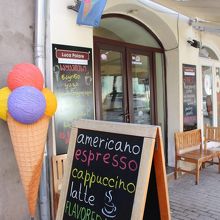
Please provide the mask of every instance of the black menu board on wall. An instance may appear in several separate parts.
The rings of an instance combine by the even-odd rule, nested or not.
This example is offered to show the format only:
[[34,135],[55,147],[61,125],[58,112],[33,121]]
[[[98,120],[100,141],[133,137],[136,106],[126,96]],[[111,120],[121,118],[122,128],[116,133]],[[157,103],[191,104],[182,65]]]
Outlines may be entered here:
[[58,107],[55,116],[55,130],[56,148],[57,154],[67,153],[67,150],[69,142],[71,127],[73,122],[79,119],[94,119],[93,92],[93,88],[92,65],[92,49],[88,48],[70,46],[55,44],[52,45],[53,57],[53,89],[58,101]]
[[[65,175],[63,180],[61,194],[56,220],[67,220],[88,219],[105,220],[109,219],[116,220],[133,220],[146,218],[158,220],[170,220],[170,211],[164,161],[161,131],[159,127],[155,126],[150,126],[90,120],[79,120],[74,126],[72,130],[64,173]],[[157,148],[155,148],[155,142],[157,139]]]
[[196,79],[196,66],[194,65],[183,64],[183,130],[185,131],[195,129],[197,128],[197,107]]

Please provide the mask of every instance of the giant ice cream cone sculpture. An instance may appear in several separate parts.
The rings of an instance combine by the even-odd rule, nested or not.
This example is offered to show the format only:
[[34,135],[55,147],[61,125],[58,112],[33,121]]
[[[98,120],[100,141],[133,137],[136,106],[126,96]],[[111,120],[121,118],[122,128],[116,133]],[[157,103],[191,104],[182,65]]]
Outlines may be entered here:
[[12,142],[22,182],[24,187],[25,193],[28,203],[30,215],[33,217],[35,214],[36,204],[41,173],[41,168],[42,166],[44,149],[49,121],[49,117],[45,116],[40,119],[35,123],[30,125],[22,124],[13,119],[9,113],[7,120],[10,132]]
[[3,103],[4,109],[0,111],[0,118],[7,120],[13,146],[23,186],[28,203],[29,211],[31,218],[35,216],[36,205],[40,180],[44,150],[49,122],[50,117],[55,113],[57,104],[56,98],[50,90],[43,87],[43,76],[38,68],[31,64],[17,64],[8,75],[8,89],[4,88],[0,90],[0,103]]

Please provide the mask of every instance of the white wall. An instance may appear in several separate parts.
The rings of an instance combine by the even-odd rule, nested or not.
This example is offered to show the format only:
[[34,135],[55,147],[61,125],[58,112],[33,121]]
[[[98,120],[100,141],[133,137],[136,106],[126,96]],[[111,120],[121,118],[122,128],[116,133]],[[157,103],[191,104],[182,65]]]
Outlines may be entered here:
[[80,26],[76,24],[76,18],[77,14],[75,11],[68,9],[67,8],[68,5],[73,5],[75,1],[69,0],[51,0],[50,7],[49,5],[50,13],[50,31],[51,43],[53,43],[83,47],[87,47],[92,48],[93,46],[93,29],[90,27],[84,26]]

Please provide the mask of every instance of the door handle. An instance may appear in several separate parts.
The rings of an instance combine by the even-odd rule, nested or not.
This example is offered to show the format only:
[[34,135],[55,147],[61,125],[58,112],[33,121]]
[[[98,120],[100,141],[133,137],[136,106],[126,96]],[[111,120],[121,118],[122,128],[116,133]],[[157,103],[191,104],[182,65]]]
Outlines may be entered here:
[[129,123],[130,121],[130,117],[129,119],[130,114],[128,113],[123,113],[121,114],[120,115],[120,116],[124,116],[125,122]]

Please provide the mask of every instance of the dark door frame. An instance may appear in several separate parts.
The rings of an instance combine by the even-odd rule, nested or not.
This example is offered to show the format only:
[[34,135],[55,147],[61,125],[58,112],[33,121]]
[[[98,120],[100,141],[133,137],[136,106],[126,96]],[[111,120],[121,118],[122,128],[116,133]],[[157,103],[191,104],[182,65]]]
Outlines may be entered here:
[[[146,47],[126,43],[107,39],[98,37],[94,37],[94,65],[95,95],[95,99],[96,113],[95,118],[99,120],[102,119],[101,110],[101,97],[100,72],[101,74],[100,65],[100,52],[99,54],[100,49],[110,49],[121,52],[124,65],[122,67],[122,73],[127,76],[124,79],[124,85],[127,85],[127,89],[124,87],[124,98],[126,101],[124,103],[124,112],[126,108],[130,112],[134,111],[130,108],[133,106],[132,101],[132,93],[131,89],[132,87],[131,83],[132,79],[131,72],[131,66],[130,59],[126,56],[131,56],[132,53],[136,53],[141,55],[145,55],[149,57],[151,73],[150,74],[150,88],[151,116],[151,120],[152,124],[157,124],[157,114],[155,114],[157,109],[156,105],[157,101],[156,89],[156,78],[153,52],[161,51],[161,49],[156,49],[152,50],[152,48]],[[133,119],[131,116],[130,123]],[[127,101],[131,104],[127,105]]]
[[[145,55],[150,55],[152,71],[151,76],[151,83],[150,81],[151,89],[151,104],[152,102],[151,109],[153,114],[152,115],[152,124],[158,124],[158,120],[156,112],[157,112],[157,108],[156,79],[156,53],[160,53],[164,54],[164,49],[162,48],[155,48],[139,45],[132,44],[124,42],[108,39],[94,36],[94,78],[95,84],[94,82],[95,96],[95,118],[99,120],[100,118],[101,120],[101,110],[100,112],[101,104],[101,98],[100,93],[101,95],[100,72],[100,56],[99,52],[102,47],[111,49],[115,48],[118,52],[120,47],[124,47],[125,48],[129,51],[138,51],[139,54],[141,50]],[[166,85],[165,87],[165,106],[166,110],[165,115],[165,135],[164,139],[165,143],[165,152],[166,164],[168,160],[167,139],[167,110]],[[131,99],[131,95],[130,94],[126,94],[124,95],[130,99]],[[166,67],[165,56],[164,57],[164,67]],[[164,69],[165,73],[165,82],[166,80],[166,68]],[[127,70],[123,68],[123,73]],[[126,51],[121,52],[126,54]],[[126,60],[122,61],[125,62]]]
[[[150,70],[150,101],[151,105],[150,108],[151,124],[157,124],[157,118],[155,113],[156,105],[156,95],[155,82],[155,78],[153,60],[153,53],[145,50],[145,49],[141,48],[143,49],[137,48],[139,49],[133,48],[126,48],[126,51],[128,56],[126,60],[127,62],[127,75],[128,83],[127,81],[128,87],[128,92],[130,92],[128,95],[128,100],[130,104],[129,107],[130,107],[129,112],[131,113],[133,112],[132,89],[132,70],[131,55],[134,53],[139,55],[143,55],[148,57],[149,58]],[[131,114],[131,117],[130,122],[132,122],[134,121],[133,116],[133,114]]]
[[[95,118],[99,120],[102,119],[101,106],[101,88],[101,71],[100,66],[101,68],[100,61],[100,55],[99,51],[102,49],[107,49],[117,51],[122,53],[123,64],[124,64],[125,64],[126,60],[125,53],[126,55],[125,49],[122,47],[117,46],[109,44],[107,41],[105,42],[94,41],[94,56],[98,59],[94,59],[94,68],[95,76],[94,74],[95,86],[95,107],[96,105],[95,112]],[[122,68],[122,74],[125,76],[126,72],[126,67],[123,65]],[[124,98],[126,101],[127,97],[127,94],[125,90],[125,88],[123,88],[124,92]],[[125,101],[124,102],[124,112],[127,107],[126,105],[127,105]],[[122,78],[125,80],[126,76]],[[127,83],[124,81],[123,84]]]

